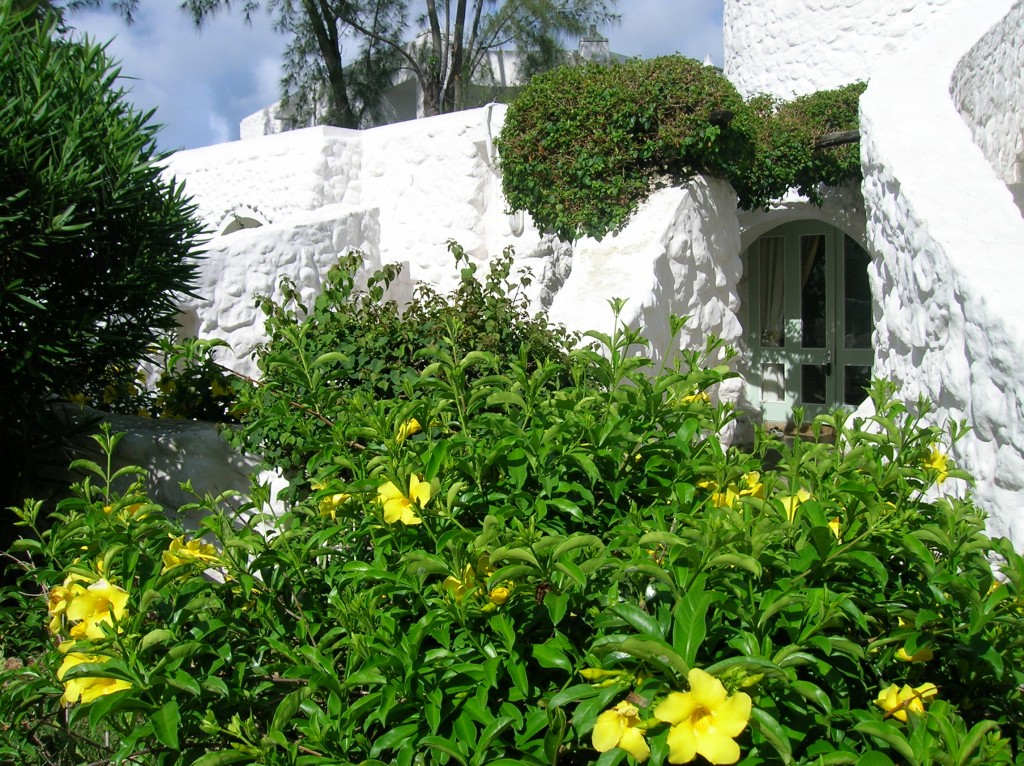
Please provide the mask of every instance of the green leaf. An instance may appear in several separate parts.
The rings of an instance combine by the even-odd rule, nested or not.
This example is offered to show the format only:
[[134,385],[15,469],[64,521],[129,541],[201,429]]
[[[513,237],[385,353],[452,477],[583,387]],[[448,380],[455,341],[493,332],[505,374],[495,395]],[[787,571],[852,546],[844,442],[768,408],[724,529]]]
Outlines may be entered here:
[[311,367],[314,369],[330,363],[343,363],[347,361],[349,357],[346,355],[336,351],[334,352],[327,352],[320,355],[312,362]]
[[192,766],[223,766],[244,761],[253,761],[253,756],[247,754],[236,750],[222,750],[205,754],[193,762]]
[[369,754],[371,758],[375,758],[386,751],[395,749],[398,745],[416,733],[419,728],[418,724],[413,723],[396,726],[375,740],[370,750]]
[[717,555],[706,564],[707,568],[724,567],[728,568],[733,567],[744,569],[756,577],[761,577],[762,573],[762,566],[753,558],[746,555],[731,553]]
[[[556,561],[563,555],[568,552],[583,547],[596,547],[603,548],[604,544],[600,538],[595,535],[589,534],[577,534],[572,535],[557,546],[552,553],[552,559]],[[582,518],[582,513],[574,504],[570,504],[574,506],[579,514],[578,518]],[[557,499],[550,502],[561,508]]]
[[177,701],[172,699],[166,703],[151,717],[154,733],[158,741],[165,746],[174,750],[179,750],[178,730],[181,722],[179,707]]
[[543,603],[548,612],[552,625],[557,626],[563,618],[567,610],[569,601],[569,595],[562,593],[558,593],[554,591],[548,591],[544,596]]
[[624,620],[642,634],[642,638],[652,638],[664,641],[665,637],[664,630],[655,617],[636,606],[626,602],[614,605],[610,611]]
[[173,639],[174,635],[171,631],[164,629],[154,629],[145,634],[141,640],[140,647],[144,651],[152,646],[160,644]]
[[855,761],[855,766],[896,766],[889,756],[879,751],[872,750],[864,753]]
[[500,404],[509,405],[514,405],[522,409],[527,409],[527,405],[525,401],[519,394],[509,391],[499,391],[491,394],[487,399],[486,403],[488,407],[493,407]]
[[960,746],[955,766],[964,766],[969,763],[973,755],[981,745],[983,740],[988,733],[999,728],[997,722],[990,720],[983,720],[974,725],[963,740]]
[[707,629],[706,618],[710,605],[722,596],[704,590],[702,575],[677,603],[673,611],[672,644],[681,655],[687,666],[691,667],[695,664],[698,651],[705,638]]
[[664,642],[653,640],[644,640],[631,638],[618,642],[612,642],[602,645],[602,649],[615,647],[621,651],[636,658],[650,662],[654,662],[674,671],[680,679],[687,677],[691,666],[671,647]]
[[903,734],[891,724],[881,721],[867,720],[856,723],[853,728],[854,730],[878,739],[888,744],[898,751],[902,757],[912,765],[916,766],[918,762],[913,749]]
[[754,707],[751,711],[751,724],[772,746],[782,759],[785,764],[790,764],[794,763],[789,739],[784,730],[777,720],[764,710]]
[[447,754],[462,766],[468,766],[467,762],[463,754],[459,749],[457,743],[450,739],[435,735],[429,735],[422,738],[419,743],[421,748],[426,748],[439,750]]
[[292,721],[298,711],[302,701],[309,697],[312,691],[309,687],[305,687],[292,692],[284,696],[275,711],[269,730],[271,732],[284,732]]
[[549,669],[559,669],[568,673],[572,673],[572,664],[563,652],[546,644],[535,644],[532,648],[532,655],[541,667]]

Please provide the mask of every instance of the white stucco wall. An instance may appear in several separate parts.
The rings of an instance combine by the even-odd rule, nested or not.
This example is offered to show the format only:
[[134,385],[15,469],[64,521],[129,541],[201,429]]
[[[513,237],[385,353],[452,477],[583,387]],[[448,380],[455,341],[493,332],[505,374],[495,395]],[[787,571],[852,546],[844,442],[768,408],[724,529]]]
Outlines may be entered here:
[[195,298],[184,298],[181,307],[182,334],[188,337],[217,338],[227,341],[231,349],[218,349],[217,360],[231,370],[256,378],[258,372],[251,354],[256,345],[265,340],[264,313],[256,307],[254,296],[259,294],[281,299],[280,280],[287,275],[298,286],[302,301],[309,308],[320,291],[324,277],[341,255],[353,249],[363,251],[364,267],[357,280],[362,280],[380,266],[378,250],[379,226],[377,211],[338,205],[328,205],[316,210],[294,215],[285,222],[240,231],[213,239],[200,262]]
[[187,190],[198,204],[200,218],[213,232],[228,214],[243,208],[251,208],[272,223],[282,222],[297,214],[337,203],[360,205],[358,182],[360,169],[359,132],[327,127],[316,127],[244,141],[236,141],[175,153],[167,160],[167,172],[181,180],[186,180]]
[[[1024,379],[1024,306],[1019,295],[1024,279],[1024,223],[1010,193],[973,139],[950,94],[955,71],[963,82],[965,68],[956,69],[982,37],[1014,7],[1010,0],[957,3],[923,38],[900,52],[884,69],[877,71],[861,101],[861,143],[869,246],[873,254],[872,288],[876,301],[876,373],[894,380],[903,399],[911,402],[921,393],[936,402],[935,422],[964,419],[974,428],[953,450],[957,463],[977,477],[976,498],[990,514],[990,532],[1007,535],[1020,546],[1024,538],[1024,518],[1019,505],[1024,485],[1024,401],[1020,382]],[[1014,93],[1020,85],[998,80],[986,83],[986,99],[998,100],[998,93]],[[1020,78],[1019,68],[1006,77]]]
[[1024,77],[1020,76],[1024,68],[1024,3],[1018,2],[1002,21],[990,30],[959,63],[953,75],[952,94],[958,109],[971,130],[974,141],[982,150],[998,176],[1011,188],[1019,207],[1024,207]]
[[973,6],[976,0],[782,0],[726,0],[724,10],[724,73],[745,97],[764,92],[787,98],[841,86],[857,80],[869,80],[876,68],[891,68],[892,57],[925,35],[932,16],[942,15],[955,6]]

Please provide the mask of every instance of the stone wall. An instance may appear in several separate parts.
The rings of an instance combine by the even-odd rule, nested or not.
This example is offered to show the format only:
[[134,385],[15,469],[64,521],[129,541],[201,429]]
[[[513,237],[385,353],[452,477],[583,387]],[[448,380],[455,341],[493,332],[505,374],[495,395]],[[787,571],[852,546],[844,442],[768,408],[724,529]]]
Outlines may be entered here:
[[[1019,509],[1024,480],[1024,401],[1020,393],[1024,375],[1024,309],[1019,286],[1024,283],[1024,222],[1007,188],[977,145],[950,96],[951,82],[977,81],[968,73],[971,50],[1015,6],[1010,2],[958,3],[929,29],[929,35],[903,50],[875,74],[861,102],[861,141],[868,242],[873,255],[872,288],[876,303],[875,374],[894,380],[903,399],[912,402],[921,394],[936,402],[935,423],[964,419],[974,429],[953,450],[957,463],[977,477],[976,498],[990,514],[989,531],[1024,541],[1024,520]],[[987,84],[986,104],[1013,97],[1016,88],[997,81]]]
[[176,153],[167,160],[167,173],[187,182],[187,189],[199,206],[199,215],[211,233],[217,233],[227,217],[241,209],[254,210],[270,223],[282,223],[294,215],[332,204],[343,203],[356,206],[360,204],[358,181],[360,165],[359,132],[327,127],[317,127],[252,140],[231,142]]
[[1024,209],[1024,75],[1024,3],[1018,2],[1002,21],[990,30],[959,63],[953,75],[952,94],[958,110],[971,130],[974,143],[980,147],[996,173],[1010,187],[1019,208]]
[[724,14],[725,74],[746,97],[763,92],[787,98],[841,86],[857,80],[870,78],[877,67],[889,68],[893,56],[925,35],[931,17],[943,15],[955,6],[973,6],[978,0],[784,0],[726,0]]

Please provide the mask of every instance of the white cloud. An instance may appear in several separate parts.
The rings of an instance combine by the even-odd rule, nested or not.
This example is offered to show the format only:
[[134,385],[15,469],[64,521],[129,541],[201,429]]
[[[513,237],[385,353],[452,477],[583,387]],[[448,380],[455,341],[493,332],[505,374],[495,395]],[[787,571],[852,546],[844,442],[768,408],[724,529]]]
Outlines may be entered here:
[[[132,100],[140,110],[158,109],[154,120],[165,125],[157,140],[164,149],[191,148],[237,138],[240,119],[277,100],[284,38],[273,31],[270,17],[264,13],[254,15],[248,27],[239,12],[225,12],[215,16],[199,32],[175,1],[155,0],[140,3],[134,26],[127,26],[119,16],[109,11],[85,11],[72,14],[70,23],[99,41],[112,40],[107,51],[122,62],[122,72]],[[627,55],[649,57],[677,52],[702,60],[709,53],[716,64],[722,64],[722,0],[620,0],[621,24],[601,30],[609,38],[611,51]]]

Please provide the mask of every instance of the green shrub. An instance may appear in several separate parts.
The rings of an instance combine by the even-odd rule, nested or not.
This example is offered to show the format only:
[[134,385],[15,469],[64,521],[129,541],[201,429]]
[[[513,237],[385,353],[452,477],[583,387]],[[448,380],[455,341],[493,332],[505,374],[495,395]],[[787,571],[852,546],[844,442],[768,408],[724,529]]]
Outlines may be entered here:
[[[627,757],[619,744],[655,764],[687,762],[697,753],[740,764],[1012,764],[1021,744],[1022,560],[1007,542],[986,538],[981,514],[967,501],[934,493],[942,483],[962,477],[941,453],[939,430],[921,424],[925,412],[890,403],[891,388],[875,387],[876,415],[864,424],[840,412],[820,422],[835,429],[835,442],[762,443],[753,455],[721,449],[714,430],[728,418],[701,395],[727,373],[704,369],[701,353],[686,354],[679,368],[650,376],[633,333],[621,329],[563,362],[536,364],[475,350],[458,357],[436,347],[402,398],[366,398],[339,417],[331,440],[305,470],[312,487],[262,534],[210,497],[182,511],[205,514],[195,540],[134,487],[114,492],[109,466],[79,463],[89,477],[59,509],[61,523],[48,532],[35,529],[35,505],[26,502],[18,555],[32,555],[8,608],[28,611],[4,652],[25,662],[0,676],[0,757],[17,763],[262,764],[614,764]],[[563,364],[570,378],[555,387],[543,383]],[[117,439],[100,435],[101,447],[113,452]],[[762,458],[769,448],[779,453],[771,468]]]
[[390,265],[370,277],[366,291],[358,290],[355,279],[363,261],[360,252],[341,257],[339,264],[330,270],[311,310],[302,304],[292,282],[282,279],[283,301],[279,304],[264,296],[257,300],[266,315],[267,342],[257,353],[262,382],[243,389],[237,409],[244,427],[236,436],[239,447],[264,456],[269,464],[291,473],[304,469],[306,462],[333,442],[335,425],[354,407],[366,406],[363,401],[413,396],[418,392],[407,385],[431,362],[429,354],[443,352],[460,358],[474,349],[504,358],[526,358],[532,366],[565,359],[572,338],[530,314],[524,290],[529,284],[529,275],[521,275],[516,283],[510,282],[512,251],[492,259],[483,282],[476,277],[476,266],[454,241],[448,246],[460,271],[460,282],[449,295],[443,296],[425,284],[417,285],[412,303],[402,309],[393,300],[382,301],[387,288],[399,273],[399,266]]
[[786,102],[764,95],[748,100],[748,108],[756,115],[755,123],[758,127],[754,160],[742,173],[729,179],[737,191],[742,206],[750,208],[767,207],[784,196],[793,187],[817,205],[821,203],[820,186],[836,186],[860,178],[859,143],[854,143],[820,149],[814,148],[817,137],[830,133],[855,129],[858,123],[858,99],[866,87],[864,83],[855,83],[838,89],[817,92]]
[[511,209],[527,209],[540,227],[550,227],[563,239],[602,235],[619,226],[658,181],[678,182],[699,173],[728,176],[747,163],[753,151],[749,122],[742,117],[721,128],[708,120],[714,110],[742,111],[743,101],[733,86],[713,69],[690,59],[676,56],[604,66],[565,67],[534,77],[509,108],[499,139],[504,192]]
[[585,236],[601,237],[623,225],[634,210],[658,185],[682,183],[699,173],[723,178],[734,185],[742,208],[765,207],[795,187],[818,203],[818,184],[834,185],[860,176],[859,155],[856,145],[816,150],[813,141],[823,133],[857,128],[857,99],[865,86],[858,84],[806,96],[787,104],[763,95],[745,103],[732,85],[715,69],[679,55],[604,66],[564,67],[533,79],[510,106],[499,139],[504,192],[511,210],[528,210],[538,225],[570,240]]
[[201,229],[180,186],[162,178],[150,115],[135,112],[116,83],[118,72],[100,44],[74,42],[56,35],[54,18],[36,25],[13,11],[9,0],[0,1],[0,171],[6,189],[0,197],[0,423],[4,464],[16,470],[24,454],[24,441],[38,431],[42,402],[52,395],[70,395],[114,365],[131,370],[158,333],[175,328],[176,294],[189,290],[195,267],[188,256]]

